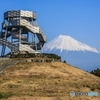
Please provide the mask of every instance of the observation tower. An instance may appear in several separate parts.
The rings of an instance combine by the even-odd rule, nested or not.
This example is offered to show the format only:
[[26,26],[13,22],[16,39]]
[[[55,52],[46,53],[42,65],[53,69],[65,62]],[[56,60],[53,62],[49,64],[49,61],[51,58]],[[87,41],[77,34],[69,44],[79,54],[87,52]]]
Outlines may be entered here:
[[0,33],[0,45],[2,45],[2,49],[1,54],[2,57],[5,56],[5,51],[7,46],[11,51],[11,55],[13,53],[39,53],[38,50],[42,50],[42,48],[47,39],[42,30],[37,24],[36,21],[36,13],[31,11],[21,10],[10,10],[12,11],[8,11],[4,13],[4,22],[3,20],[2,27]]

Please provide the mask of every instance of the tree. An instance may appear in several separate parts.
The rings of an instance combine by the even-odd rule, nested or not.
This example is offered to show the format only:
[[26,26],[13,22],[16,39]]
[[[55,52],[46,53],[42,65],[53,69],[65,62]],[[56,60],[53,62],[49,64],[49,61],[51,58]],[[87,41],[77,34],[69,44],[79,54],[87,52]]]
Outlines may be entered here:
[[63,62],[66,63],[67,63],[65,59]]
[[90,73],[100,77],[100,68],[97,68],[97,69],[90,72]]

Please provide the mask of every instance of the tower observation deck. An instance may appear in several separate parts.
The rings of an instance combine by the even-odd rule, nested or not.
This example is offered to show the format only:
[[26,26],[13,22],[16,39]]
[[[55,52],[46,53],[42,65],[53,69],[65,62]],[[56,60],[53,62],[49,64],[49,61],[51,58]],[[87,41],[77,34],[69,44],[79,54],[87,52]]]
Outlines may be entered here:
[[[11,53],[19,53],[23,52],[30,53],[38,53],[38,50],[41,50],[43,46],[47,39],[42,30],[37,24],[36,21],[36,13],[34,12],[23,10],[10,10],[12,11],[8,11],[4,13],[4,20],[2,24],[2,27],[0,33],[0,45],[2,45],[2,47],[1,56],[5,56],[6,45],[11,51]],[[29,34],[31,34],[31,40],[30,42]],[[37,38],[37,42],[36,40]]]

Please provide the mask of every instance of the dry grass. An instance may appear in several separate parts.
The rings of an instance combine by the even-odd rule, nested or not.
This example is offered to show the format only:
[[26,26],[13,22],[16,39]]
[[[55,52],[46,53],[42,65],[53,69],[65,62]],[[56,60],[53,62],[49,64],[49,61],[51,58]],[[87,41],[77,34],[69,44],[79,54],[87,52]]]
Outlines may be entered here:
[[13,66],[12,66],[6,69],[3,74],[0,75],[0,94],[2,98],[7,98],[1,100],[6,100],[8,97],[8,100],[99,100],[100,96],[100,95],[97,97],[88,97],[84,96],[80,97],[73,97],[75,98],[70,97],[69,93],[72,91],[83,92],[95,91],[100,93],[100,78],[83,71],[70,65],[65,64],[60,62],[46,63],[35,63],[21,62]]

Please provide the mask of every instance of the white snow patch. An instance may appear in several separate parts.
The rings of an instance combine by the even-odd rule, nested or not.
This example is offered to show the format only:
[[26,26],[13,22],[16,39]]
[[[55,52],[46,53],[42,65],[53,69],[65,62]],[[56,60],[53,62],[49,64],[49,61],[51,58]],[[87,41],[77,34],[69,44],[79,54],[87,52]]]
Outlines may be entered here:
[[59,49],[62,53],[63,50],[68,51],[84,51],[82,52],[87,51],[98,53],[99,53],[99,49],[98,51],[97,49],[85,44],[80,42],[69,36],[65,35],[60,35],[53,40],[44,45],[43,49],[46,51],[50,50],[49,51],[56,49],[57,51]]

